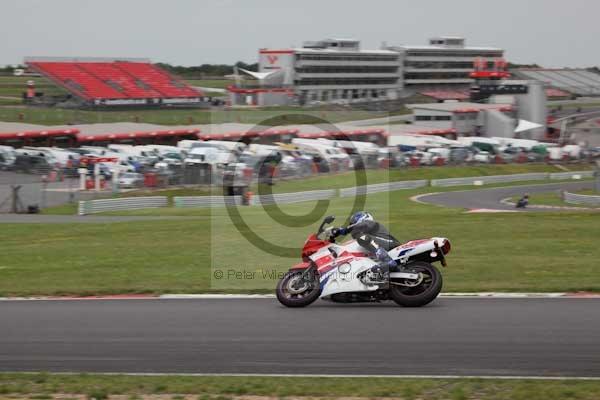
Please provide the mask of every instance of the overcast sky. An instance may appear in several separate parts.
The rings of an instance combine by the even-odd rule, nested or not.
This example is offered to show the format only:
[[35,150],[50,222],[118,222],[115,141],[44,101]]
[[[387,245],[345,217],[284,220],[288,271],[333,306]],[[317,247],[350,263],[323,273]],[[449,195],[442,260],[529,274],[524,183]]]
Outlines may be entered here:
[[356,38],[361,40],[363,48],[378,48],[384,40],[389,44],[425,44],[429,37],[444,34],[466,36],[469,45],[506,48],[508,61],[523,63],[538,63],[547,67],[584,67],[600,65],[600,0],[511,0],[494,1],[478,0],[304,0],[300,1],[268,0],[7,0],[0,9],[0,65],[20,63],[25,56],[53,56],[146,57],[154,61],[185,65],[211,63],[256,62],[258,47],[283,48],[300,45],[305,40],[316,40],[328,37]]

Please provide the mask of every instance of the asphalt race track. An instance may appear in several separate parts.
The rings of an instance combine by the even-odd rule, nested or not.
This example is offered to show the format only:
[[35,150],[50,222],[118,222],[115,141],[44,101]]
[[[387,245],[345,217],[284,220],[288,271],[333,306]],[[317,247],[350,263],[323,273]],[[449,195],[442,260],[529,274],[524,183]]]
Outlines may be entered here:
[[[446,207],[472,209],[507,210],[515,211],[515,207],[501,203],[501,200],[511,197],[524,195],[526,193],[539,193],[563,190],[575,191],[585,189],[590,189],[594,187],[594,182],[590,181],[584,182],[577,182],[513,186],[507,187],[447,192],[424,195],[417,198],[420,202],[438,205]],[[556,209],[538,209],[531,207],[524,211],[556,211]]]
[[563,376],[600,377],[600,300],[571,298],[491,299],[441,298],[428,307],[417,309],[400,308],[391,304],[339,305],[319,301],[306,309],[286,309],[273,299],[213,300],[111,300],[3,301],[0,305],[0,371],[70,371],[105,372],[335,374]]

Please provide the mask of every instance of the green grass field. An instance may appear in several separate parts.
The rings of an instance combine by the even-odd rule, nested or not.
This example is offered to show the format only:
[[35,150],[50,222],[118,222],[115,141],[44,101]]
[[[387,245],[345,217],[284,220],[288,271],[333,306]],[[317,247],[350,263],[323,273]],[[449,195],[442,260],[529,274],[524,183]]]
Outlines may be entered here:
[[36,91],[43,92],[47,95],[59,95],[68,93],[65,90],[57,86],[52,82],[44,78],[38,77],[24,77],[4,76],[0,76],[0,96],[9,96],[21,98],[22,94],[26,89],[27,82],[30,80],[34,81],[36,85]]
[[[189,109],[134,110],[126,111],[96,111],[30,107],[22,106],[3,106],[0,110],[0,120],[7,122],[21,122],[46,125],[81,124],[123,122],[132,122],[149,123],[163,125],[185,125],[231,123],[241,123],[271,125],[285,125],[310,123],[314,122],[314,117],[333,123],[349,120],[355,120],[386,116],[384,113],[373,113],[365,111],[355,111],[344,113],[325,110],[302,110],[298,108],[248,109],[234,109],[226,111],[217,110]],[[286,114],[285,119],[281,119],[276,122],[264,122],[268,119]]]
[[[600,207],[581,205],[571,204],[563,201],[560,191],[554,191],[556,192],[537,193],[530,195],[530,205],[542,205],[557,206],[568,207],[591,208],[600,208]],[[575,193],[589,195],[600,195],[599,193],[593,190],[582,190]],[[514,202],[519,201],[519,197],[515,197],[510,200]]]
[[14,98],[1,98],[0,96],[0,106],[13,106],[22,104],[22,102],[20,99]]
[[144,396],[153,395],[162,400],[179,400],[192,398],[202,400],[267,400],[293,398],[299,400],[374,399],[388,398],[398,400],[469,400],[589,400],[598,399],[600,391],[600,381],[557,380],[553,381],[532,380],[432,379],[367,378],[262,377],[224,376],[195,377],[191,376],[149,376],[97,375],[91,374],[69,375],[0,373],[0,395],[6,398],[51,399],[58,395],[62,399],[83,395],[90,399],[103,400],[115,395],[119,398],[139,399]]
[[[19,105],[21,100],[9,99],[0,99],[0,121],[11,122],[22,122],[34,124],[52,125],[125,122],[138,122],[165,125],[183,125],[221,123],[231,122],[257,124],[272,116],[281,115],[283,111],[288,114],[288,121],[282,121],[284,125],[304,123],[308,123],[312,121],[308,116],[316,116],[332,123],[338,122],[387,116],[389,114],[363,111],[356,111],[344,113],[335,112],[326,107],[308,110],[303,110],[297,107],[262,109],[219,111],[192,109],[171,109],[149,110],[115,111],[92,111],[51,108],[29,107]],[[0,76],[0,96],[12,97],[20,99],[25,90],[27,81],[33,79],[36,83],[36,90],[49,95],[57,95],[66,94],[66,91],[45,78],[35,77],[24,77]],[[190,80],[186,83],[196,86],[222,89],[227,87],[232,82],[227,80]],[[207,92],[207,95],[222,96],[222,93],[212,92]]]
[[[564,172],[564,170],[554,165],[542,164],[509,164],[505,165],[448,166],[442,168],[434,167],[407,168],[387,170],[366,170],[366,184],[374,184],[399,181],[439,179],[461,177],[498,175],[541,172]],[[274,193],[289,193],[312,190],[339,189],[357,186],[357,178],[355,172],[347,172],[334,175],[323,175],[297,180],[290,180],[280,181],[269,189]],[[187,187],[185,188],[172,188],[160,190],[142,190],[123,193],[121,197],[127,197],[157,195],[167,196],[171,198],[177,196],[199,196],[222,195],[222,188],[195,188]],[[44,210],[46,214],[74,215],[78,207],[73,204],[54,207]],[[584,170],[591,169],[592,165],[582,164],[570,166],[571,170]],[[259,193],[267,188],[263,185],[260,189],[255,185],[249,189],[255,193]],[[182,210],[169,211],[161,210],[147,210],[151,213],[162,212],[178,212]]]
[[[131,215],[179,215],[185,218],[106,224],[35,225],[5,224],[0,234],[3,250],[0,254],[0,295],[112,294],[119,293],[272,292],[276,281],[268,278],[249,281],[234,278],[217,281],[210,279],[214,270],[284,271],[297,260],[298,249],[286,250],[284,256],[272,256],[258,249],[243,238],[225,209],[168,209],[130,211]],[[409,197],[432,190],[425,188],[369,196],[365,207],[390,227],[393,234],[403,241],[424,237],[443,236],[450,238],[454,248],[449,258],[450,267],[445,271],[445,291],[514,291],[518,292],[561,291],[600,291],[600,270],[590,261],[600,257],[600,248],[595,244],[600,233],[599,214],[592,212],[509,214],[467,214],[458,209],[449,209],[412,202]],[[308,233],[315,230],[317,223],[291,228],[273,222],[269,214],[260,207],[244,207],[240,212],[244,221],[262,238],[283,247],[301,246]],[[332,200],[325,214],[339,215],[339,225],[350,211],[354,198]],[[312,210],[314,204],[295,204],[281,208],[292,216],[304,215]],[[283,217],[284,223],[293,223],[293,217]]]

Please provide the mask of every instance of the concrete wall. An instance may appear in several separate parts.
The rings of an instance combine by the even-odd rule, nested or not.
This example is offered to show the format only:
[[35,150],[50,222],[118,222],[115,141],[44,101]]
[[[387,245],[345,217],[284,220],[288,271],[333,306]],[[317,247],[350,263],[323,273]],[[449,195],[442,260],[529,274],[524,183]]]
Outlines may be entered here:
[[543,127],[523,133],[521,138],[539,140],[544,138],[547,128],[547,99],[545,91],[545,83],[538,81],[528,81],[529,90],[528,94],[522,95],[515,95],[518,108],[518,118],[537,123],[543,125]]
[[514,137],[515,123],[516,121],[512,118],[497,110],[486,110],[484,113],[485,124],[483,130],[486,136],[491,137],[501,137],[512,138]]
[[287,93],[277,93],[266,92],[264,93],[258,93],[258,104],[261,106],[269,106],[288,105],[293,104],[294,98],[289,96]]

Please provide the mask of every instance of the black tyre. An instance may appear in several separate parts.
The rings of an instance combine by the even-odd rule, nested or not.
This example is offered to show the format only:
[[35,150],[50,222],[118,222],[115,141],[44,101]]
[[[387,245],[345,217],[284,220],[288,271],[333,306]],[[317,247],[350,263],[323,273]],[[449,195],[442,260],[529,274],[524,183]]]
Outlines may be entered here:
[[317,300],[321,292],[318,275],[312,270],[310,271],[290,271],[278,282],[276,290],[276,295],[279,302],[287,307],[305,307]]
[[423,280],[416,286],[411,287],[395,285],[393,281],[390,284],[390,296],[398,305],[406,307],[420,307],[425,306],[437,298],[442,289],[443,283],[442,275],[436,267],[426,262],[416,262],[406,265],[405,270],[421,274]]

